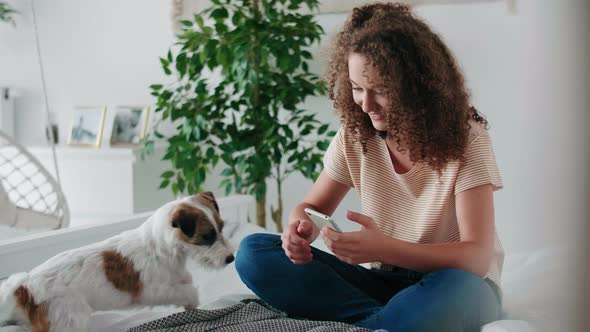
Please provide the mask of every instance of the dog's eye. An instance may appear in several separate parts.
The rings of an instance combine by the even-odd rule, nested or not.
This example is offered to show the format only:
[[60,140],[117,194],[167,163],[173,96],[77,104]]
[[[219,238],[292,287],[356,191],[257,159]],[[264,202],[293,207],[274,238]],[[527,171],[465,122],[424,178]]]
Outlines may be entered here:
[[202,235],[202,237],[206,244],[211,244],[216,241],[217,235],[217,234],[214,229],[211,231]]

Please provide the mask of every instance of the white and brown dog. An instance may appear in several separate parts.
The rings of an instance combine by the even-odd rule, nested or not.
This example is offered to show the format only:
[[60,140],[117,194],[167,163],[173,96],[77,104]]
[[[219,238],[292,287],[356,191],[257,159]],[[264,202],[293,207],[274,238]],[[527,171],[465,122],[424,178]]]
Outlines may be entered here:
[[36,332],[50,332],[85,331],[92,311],[119,309],[135,306],[176,305],[193,308],[199,304],[197,291],[192,282],[192,277],[186,267],[187,257],[207,267],[221,268],[234,261],[233,250],[221,233],[223,225],[218,206],[212,193],[207,192],[168,203],[159,209],[138,228],[124,232],[101,242],[61,253],[29,272],[12,275],[0,287],[0,325],[9,323],[27,326]]

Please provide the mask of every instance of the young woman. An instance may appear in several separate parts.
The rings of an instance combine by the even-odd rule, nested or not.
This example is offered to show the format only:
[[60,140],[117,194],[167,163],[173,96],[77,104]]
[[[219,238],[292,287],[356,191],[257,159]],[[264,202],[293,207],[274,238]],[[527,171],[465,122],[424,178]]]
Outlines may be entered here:
[[[464,80],[452,55],[439,36],[413,15],[408,7],[397,4],[372,4],[355,9],[336,38],[328,74],[330,96],[341,117],[341,127],[325,154],[323,171],[302,202],[291,211],[288,225],[282,235],[254,234],[243,240],[237,254],[236,265],[242,281],[262,299],[292,316],[312,319],[341,321],[372,329],[385,329],[389,331],[479,331],[481,326],[500,317],[501,307],[500,276],[504,254],[495,232],[494,221],[493,192],[502,186],[485,120],[470,104]],[[359,231],[339,233],[329,228],[318,229],[303,212],[306,207],[331,215],[351,187],[355,189],[361,201],[363,213],[347,211],[347,218],[363,226]],[[334,255],[313,248],[309,245],[320,236]],[[371,263],[368,269],[360,263]]]

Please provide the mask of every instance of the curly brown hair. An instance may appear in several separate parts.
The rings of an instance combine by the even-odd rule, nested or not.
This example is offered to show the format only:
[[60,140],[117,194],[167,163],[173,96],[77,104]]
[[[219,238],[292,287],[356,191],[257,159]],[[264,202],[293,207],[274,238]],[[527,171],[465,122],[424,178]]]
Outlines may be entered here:
[[[463,160],[470,128],[469,120],[473,119],[487,127],[487,120],[473,107],[469,105],[469,94],[465,86],[464,79],[451,52],[436,33],[427,25],[412,14],[410,8],[402,4],[377,3],[355,8],[334,41],[327,76],[329,84],[329,96],[340,115],[342,125],[362,144],[363,152],[367,152],[367,140],[378,134],[384,139],[389,133],[398,144],[398,150],[402,151],[401,142],[409,150],[411,162],[424,162],[440,173],[449,161]],[[349,77],[348,59],[351,52],[363,55],[379,74],[377,85],[384,87],[384,93],[388,100],[387,113],[388,132],[380,132],[374,128],[368,115],[354,102]]]

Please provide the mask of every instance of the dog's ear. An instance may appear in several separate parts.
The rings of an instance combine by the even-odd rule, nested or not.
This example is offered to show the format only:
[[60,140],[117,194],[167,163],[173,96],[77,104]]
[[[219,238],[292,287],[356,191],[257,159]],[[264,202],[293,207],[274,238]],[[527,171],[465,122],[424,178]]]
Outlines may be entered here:
[[203,192],[199,194],[202,197],[211,203],[219,214],[219,208],[215,198],[212,192],[208,191],[207,192]]
[[172,217],[171,224],[173,228],[178,228],[189,238],[193,237],[196,231],[197,227],[197,222],[200,216],[193,210],[181,207],[179,207],[174,213]]

